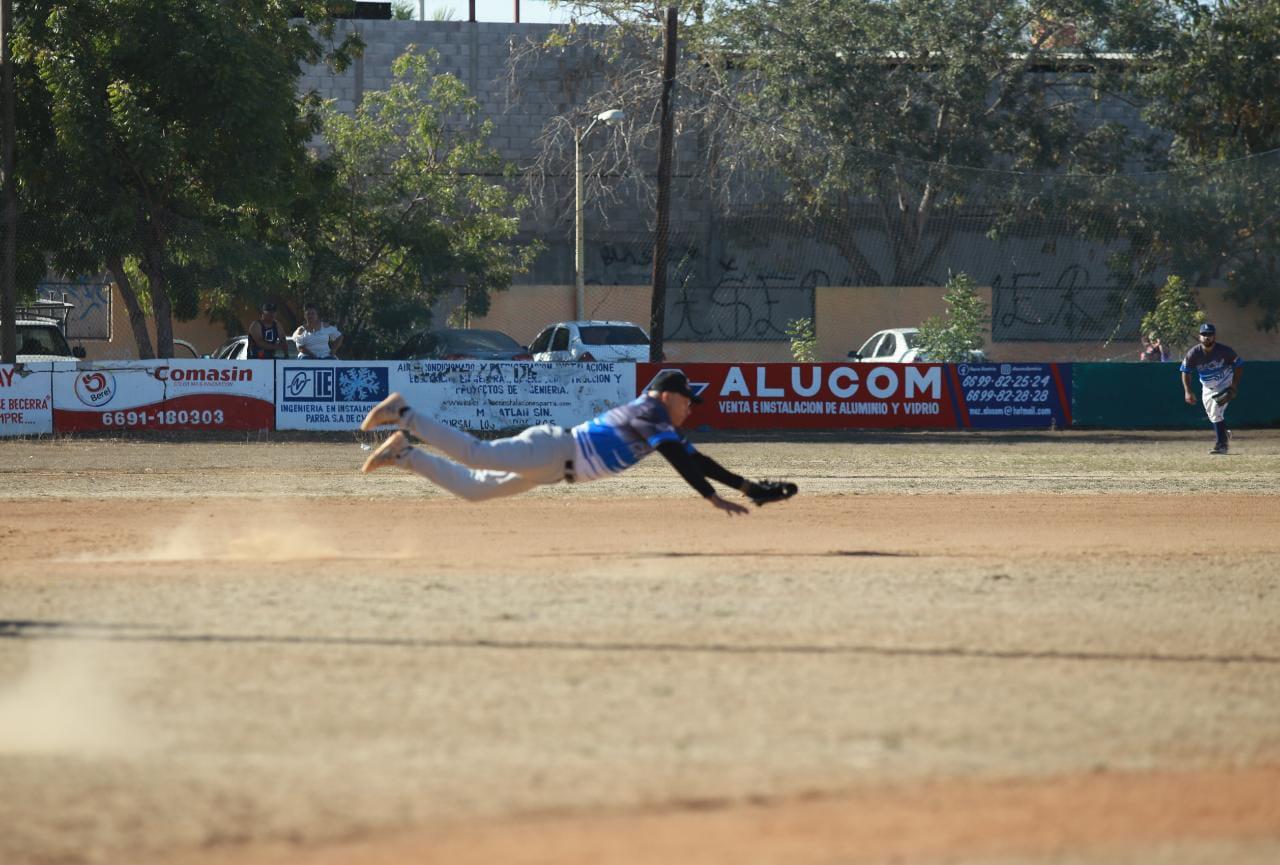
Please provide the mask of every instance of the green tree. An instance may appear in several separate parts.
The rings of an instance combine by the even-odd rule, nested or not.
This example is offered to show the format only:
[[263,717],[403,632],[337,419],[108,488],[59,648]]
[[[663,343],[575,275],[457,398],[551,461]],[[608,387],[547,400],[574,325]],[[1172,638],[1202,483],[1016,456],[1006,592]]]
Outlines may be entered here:
[[[1074,74],[1044,75],[1042,70],[1067,45],[1079,64],[1096,55],[1117,23],[1110,0],[817,0],[810,4],[736,0],[682,7],[677,134],[697,147],[682,146],[681,167],[693,177],[689,187],[712,196],[769,186],[761,178],[783,177],[782,192],[795,207],[794,232],[812,237],[814,217],[853,217],[860,231],[834,232],[829,241],[838,248],[856,280],[868,284],[920,284],[930,279],[960,220],[943,218],[974,204],[989,219],[989,202],[975,202],[974,175],[963,168],[1047,171],[1069,166],[1115,167],[1131,144],[1117,124],[1087,128],[1075,121],[1076,108],[1119,81],[1111,65],[1098,62],[1086,86]],[[660,7],[618,0],[567,3],[584,20],[614,23],[617,28],[576,27],[554,34],[538,46],[545,55],[578,43],[579,66],[567,79],[573,109],[547,124],[540,177],[562,174],[572,152],[572,129],[601,108],[628,107],[624,132],[592,150],[587,180],[604,175],[648,188],[649,156],[637,172],[629,160],[654,142],[661,34]],[[779,230],[776,207],[769,209],[770,232]],[[515,52],[517,62],[535,51]]]
[[[240,259],[251,258],[254,235],[271,222],[271,214],[291,205],[306,158],[305,146],[315,128],[296,89],[302,62],[320,62],[333,27],[325,3],[258,0],[35,0],[23,5],[13,43],[32,142],[43,141],[45,148],[24,153],[23,167],[29,219],[44,227],[40,240],[53,266],[70,273],[109,271],[120,288],[143,357],[153,354],[143,319],[147,308],[155,315],[158,356],[172,357],[172,319],[194,317],[205,293],[227,289],[215,281]],[[339,66],[348,61],[359,40],[347,39],[328,55]]]
[[[785,177],[791,201],[818,214],[854,215],[866,229],[833,239],[858,280],[870,284],[927,284],[961,220],[964,207],[977,205],[988,219],[991,207],[1006,204],[974,168],[1042,172],[1076,168],[1115,169],[1130,143],[1113,123],[1090,127],[1076,121],[1076,108],[1118,81],[1105,63],[1094,64],[1087,84],[1074,74],[1044,74],[1065,44],[1083,64],[1096,55],[1112,22],[1108,2],[1027,2],[1020,0],[818,0],[805,4],[758,2],[724,4],[705,27],[704,50],[717,50],[742,112],[753,121],[737,126],[747,155],[763,159]],[[871,251],[887,245],[887,258]]]
[[1254,304],[1262,311],[1256,325],[1265,331],[1280,328],[1280,225],[1275,218],[1275,204],[1280,195],[1280,102],[1274,97],[1280,86],[1280,3],[1275,0],[1219,0],[1211,4],[1185,0],[1173,0],[1172,13],[1155,20],[1153,27],[1128,35],[1134,46],[1148,50],[1143,63],[1134,65],[1132,89],[1147,100],[1143,115],[1150,124],[1169,133],[1172,140],[1155,167],[1169,170],[1171,181],[1161,195],[1139,194],[1119,209],[1118,220],[1133,234],[1135,255],[1145,258],[1147,266],[1162,265],[1201,286],[1217,280],[1225,281],[1233,298],[1242,306]]
[[1192,290],[1181,276],[1170,275],[1159,291],[1155,308],[1143,317],[1141,327],[1143,334],[1154,334],[1174,354],[1185,351],[1197,341],[1198,328],[1205,320],[1205,315],[1199,308]]
[[969,360],[973,352],[982,348],[984,342],[982,334],[986,331],[990,320],[990,313],[985,303],[978,294],[973,280],[966,273],[954,274],[948,281],[943,298],[948,307],[947,314],[929,318],[919,326],[919,352],[932,362],[957,363]]
[[436,56],[411,50],[394,61],[392,84],[384,91],[369,92],[353,115],[345,115],[328,106],[323,113],[323,135],[329,151],[317,168],[321,182],[315,208],[296,224],[293,237],[294,295],[319,302],[342,327],[348,352],[375,357],[397,349],[412,332],[431,324],[431,307],[448,292],[462,288],[464,315],[482,315],[488,310],[490,292],[508,288],[514,276],[526,270],[539,246],[517,243],[518,213],[527,203],[511,192],[509,170],[489,143],[492,121],[481,120],[479,104],[455,76],[431,72]]
[[816,359],[816,338],[812,319],[802,318],[789,321],[786,333],[790,340],[792,356],[795,361],[801,363],[813,363]]

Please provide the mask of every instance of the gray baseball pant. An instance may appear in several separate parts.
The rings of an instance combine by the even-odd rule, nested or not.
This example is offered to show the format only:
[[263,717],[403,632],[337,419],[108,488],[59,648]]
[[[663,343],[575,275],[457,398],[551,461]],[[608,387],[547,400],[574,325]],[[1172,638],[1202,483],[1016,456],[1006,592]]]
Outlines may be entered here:
[[414,447],[400,459],[400,464],[453,494],[469,501],[480,501],[519,494],[538,486],[564,481],[571,470],[575,451],[572,434],[559,426],[548,424],[531,427],[512,437],[493,440],[483,440],[412,410],[402,418],[401,426],[429,445],[445,454],[449,460]]

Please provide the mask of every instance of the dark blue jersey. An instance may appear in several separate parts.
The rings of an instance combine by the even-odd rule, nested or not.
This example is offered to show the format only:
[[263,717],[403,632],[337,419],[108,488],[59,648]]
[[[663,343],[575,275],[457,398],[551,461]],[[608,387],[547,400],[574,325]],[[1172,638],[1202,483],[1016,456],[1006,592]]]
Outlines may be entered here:
[[1187,352],[1180,366],[1182,373],[1195,371],[1198,375],[1203,387],[1210,391],[1216,392],[1230,385],[1233,379],[1234,369],[1243,363],[1234,350],[1224,344],[1215,342],[1213,348],[1206,351],[1202,345],[1196,345]]
[[678,443],[689,454],[695,453],[694,447],[673,425],[666,408],[660,400],[645,394],[627,404],[610,409],[572,429],[576,452],[575,465],[576,481],[589,480],[625,471],[666,442]]
[[[275,357],[275,349],[261,349],[250,336],[247,355],[251,359],[269,359]],[[262,324],[262,340],[271,344],[280,340],[280,326],[278,322],[274,322],[270,325]]]

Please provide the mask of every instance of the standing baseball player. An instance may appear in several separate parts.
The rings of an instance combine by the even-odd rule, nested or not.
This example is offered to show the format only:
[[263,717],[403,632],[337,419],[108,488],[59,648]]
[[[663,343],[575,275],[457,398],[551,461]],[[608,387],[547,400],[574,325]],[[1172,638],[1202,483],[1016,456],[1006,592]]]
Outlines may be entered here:
[[1242,360],[1233,349],[1216,341],[1216,327],[1210,323],[1203,323],[1199,330],[1199,343],[1187,352],[1180,366],[1186,404],[1195,405],[1195,397],[1192,390],[1193,371],[1198,374],[1202,388],[1201,399],[1206,413],[1216,431],[1216,443],[1209,453],[1217,455],[1228,454],[1231,434],[1225,426],[1225,410],[1228,403],[1236,397],[1242,373]]
[[[745,494],[757,505],[788,499],[798,491],[794,483],[745,480],[696,450],[677,429],[701,400],[691,389],[683,372],[665,369],[654,378],[644,395],[567,430],[552,424],[533,426],[512,437],[487,442],[450,427],[410,407],[398,393],[393,393],[372,409],[362,423],[362,431],[393,424],[399,429],[372,453],[361,468],[365,474],[388,465],[408,469],[467,501],[479,501],[518,494],[540,485],[583,482],[621,473],[656,450],[663,455],[690,485],[713,506],[730,515],[749,513],[745,507],[720,497],[708,481],[708,477]],[[404,430],[450,457],[444,459],[411,445]]]

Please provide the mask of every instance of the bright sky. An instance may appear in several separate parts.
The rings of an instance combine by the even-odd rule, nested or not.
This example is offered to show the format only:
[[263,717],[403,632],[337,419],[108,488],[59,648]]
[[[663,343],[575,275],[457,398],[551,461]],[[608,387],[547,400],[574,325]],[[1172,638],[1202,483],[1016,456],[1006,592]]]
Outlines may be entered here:
[[[545,0],[520,0],[520,19],[522,23],[566,23],[569,19],[569,8],[564,5],[553,11]],[[453,10],[448,20],[465,21],[469,19],[470,0],[402,0],[412,6],[415,19],[419,17],[420,11],[425,13],[425,20],[431,20],[438,10]],[[514,0],[476,0],[476,19],[480,22],[504,22],[509,23],[514,21]]]

